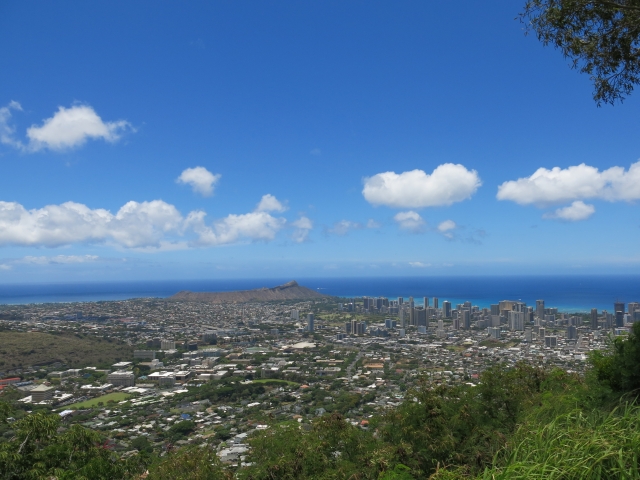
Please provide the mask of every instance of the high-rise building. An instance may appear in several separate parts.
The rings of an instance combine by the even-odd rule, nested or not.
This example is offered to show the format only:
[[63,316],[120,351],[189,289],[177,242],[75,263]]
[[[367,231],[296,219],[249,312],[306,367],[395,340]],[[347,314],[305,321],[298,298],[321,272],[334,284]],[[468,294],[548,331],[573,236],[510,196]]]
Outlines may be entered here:
[[413,310],[414,312],[414,321],[416,326],[427,326],[427,319],[426,310],[423,308],[418,307]]
[[345,325],[345,333],[349,334],[352,333],[352,322],[346,322]]
[[436,297],[434,297],[433,300],[433,305],[435,309],[438,309],[439,307],[439,299]]
[[398,297],[398,305],[401,305],[399,306],[403,305],[403,301],[404,301],[403,297]]
[[399,315],[400,323],[401,328],[406,329],[406,324],[405,311],[402,307],[399,311]]
[[307,326],[307,330],[310,332],[314,332],[314,315],[313,313],[309,313],[307,317],[307,321],[308,325]]
[[621,312],[624,314],[625,312],[625,306],[624,302],[615,302],[614,305],[614,314],[620,311]]
[[616,311],[615,316],[615,325],[618,329],[619,328],[624,326],[624,315],[623,311]]
[[499,304],[491,304],[491,315],[499,316],[500,315],[500,311]]
[[567,332],[566,339],[569,340],[576,340],[577,338],[577,328],[574,326],[568,326],[567,328]]
[[448,301],[444,301],[442,306],[443,316],[445,318],[451,318],[452,314],[451,307],[451,303]]
[[595,308],[591,309],[591,319],[590,326],[592,330],[597,330],[598,326],[598,315],[597,310],[598,309]]
[[535,313],[538,318],[543,319],[544,317],[544,312],[545,304],[544,300],[536,300],[536,311]]
[[636,311],[640,311],[640,303],[636,302],[630,302],[628,305],[628,311],[629,315],[633,318],[634,314]]
[[411,297],[409,297],[409,306],[410,308],[414,308],[414,299],[411,295]]
[[292,309],[291,312],[291,319],[298,321],[299,319],[299,311],[296,309]]
[[470,311],[467,309],[463,310],[462,309],[461,327],[465,329],[470,329],[471,327],[471,320]]
[[424,300],[424,308],[426,309],[430,306],[429,297],[426,297],[425,295]]

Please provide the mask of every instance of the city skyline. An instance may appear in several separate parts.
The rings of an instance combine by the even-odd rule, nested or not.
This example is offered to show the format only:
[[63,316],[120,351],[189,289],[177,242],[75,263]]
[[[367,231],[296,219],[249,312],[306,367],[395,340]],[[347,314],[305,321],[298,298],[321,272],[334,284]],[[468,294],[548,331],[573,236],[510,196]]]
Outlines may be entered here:
[[1,6],[1,38],[13,47],[0,53],[7,72],[0,80],[0,160],[3,170],[0,201],[0,283],[187,278],[253,278],[298,277],[635,273],[640,257],[637,247],[640,222],[635,204],[640,197],[640,146],[636,140],[638,99],[632,95],[621,104],[596,108],[589,78],[570,69],[560,53],[523,34],[523,25],[514,19],[523,6],[502,0],[488,5],[469,5],[462,13],[453,5],[396,4],[267,2],[246,8],[245,4],[153,5],[153,21],[148,20],[150,5],[66,3],[63,7],[22,3]]

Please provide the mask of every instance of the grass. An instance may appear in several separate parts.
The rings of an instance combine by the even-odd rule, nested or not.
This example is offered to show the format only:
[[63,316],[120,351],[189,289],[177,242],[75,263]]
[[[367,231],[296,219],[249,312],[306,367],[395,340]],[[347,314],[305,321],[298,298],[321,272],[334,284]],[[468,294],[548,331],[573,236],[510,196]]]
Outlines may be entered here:
[[101,401],[105,406],[108,401],[112,401],[117,402],[128,399],[131,395],[121,392],[112,393],[81,402],[80,402],[64,407],[66,409],[70,409],[74,408],[78,409],[85,408],[89,408],[97,406]]
[[79,368],[104,364],[111,364],[117,361],[126,360],[132,357],[132,347],[122,343],[94,337],[69,334],[54,335],[40,332],[1,332],[2,342],[0,346],[0,370],[15,368],[23,368],[29,366],[47,365],[57,362],[64,364],[69,368]]
[[[608,413],[597,411],[587,413],[577,410],[558,416],[544,426],[534,422],[522,426],[507,447],[496,455],[492,467],[485,470],[476,480],[583,480],[620,479],[635,480],[640,479],[640,407],[624,405]],[[431,478],[439,480],[447,480],[457,478],[471,478],[462,472],[442,470]]]
[[293,386],[297,386],[300,384],[295,382],[278,379],[259,379],[251,381],[254,383],[267,383],[272,384],[270,383],[277,384],[285,384]]

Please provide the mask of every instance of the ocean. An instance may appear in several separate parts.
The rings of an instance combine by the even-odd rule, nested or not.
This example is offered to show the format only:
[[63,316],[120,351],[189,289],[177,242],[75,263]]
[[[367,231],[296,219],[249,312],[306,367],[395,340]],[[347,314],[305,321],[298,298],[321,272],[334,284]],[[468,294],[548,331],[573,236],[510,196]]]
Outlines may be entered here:
[[[564,312],[588,312],[591,308],[612,311],[614,301],[640,301],[640,276],[591,276],[518,276],[418,277],[332,278],[297,278],[298,283],[326,294],[344,297],[383,296],[392,299],[413,296],[416,304],[421,305],[424,296],[439,298],[440,302],[448,299],[454,306],[467,300],[482,308],[502,300],[520,300],[535,307],[535,300],[544,299],[546,307],[555,307]],[[201,291],[233,291],[275,286],[288,282],[291,278],[274,279],[188,280],[117,282],[101,282],[0,285],[0,304],[15,304],[104,301],[147,297],[166,298],[182,290]]]

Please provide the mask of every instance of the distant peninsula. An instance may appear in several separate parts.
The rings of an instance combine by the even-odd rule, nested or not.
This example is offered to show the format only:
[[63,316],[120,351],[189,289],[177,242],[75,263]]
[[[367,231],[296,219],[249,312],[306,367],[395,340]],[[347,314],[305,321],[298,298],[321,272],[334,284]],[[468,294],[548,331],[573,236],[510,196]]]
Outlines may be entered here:
[[281,285],[270,288],[263,288],[251,290],[224,292],[201,292],[181,291],[167,299],[173,301],[203,302],[210,303],[233,303],[262,302],[286,300],[304,300],[324,298],[327,296],[306,287],[300,286],[295,280]]

